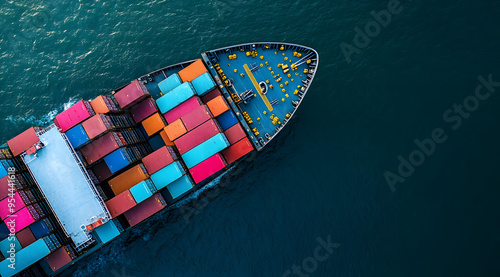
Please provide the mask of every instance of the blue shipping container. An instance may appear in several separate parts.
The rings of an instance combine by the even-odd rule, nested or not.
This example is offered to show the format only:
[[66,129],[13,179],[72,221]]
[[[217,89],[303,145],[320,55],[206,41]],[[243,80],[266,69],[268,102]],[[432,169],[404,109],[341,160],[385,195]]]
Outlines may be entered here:
[[3,277],[9,277],[14,275],[22,271],[43,258],[50,254],[50,250],[47,245],[43,239],[39,239],[25,248],[20,250],[16,254],[16,260],[15,269],[8,266],[12,263],[8,258],[0,262],[0,275]]
[[187,192],[193,188],[194,184],[190,178],[186,175],[185,175],[168,185],[167,188],[169,192],[173,199],[174,199],[178,197]]
[[130,164],[129,159],[128,161],[126,150],[122,148],[120,148],[111,153],[104,158],[104,160],[106,164],[112,173],[114,173],[124,168]]
[[172,163],[169,165],[151,175],[151,179],[157,190],[161,190],[162,189],[185,174],[185,172],[179,161],[175,161],[177,162]]
[[0,222],[0,240],[4,240],[5,239],[9,236],[10,232],[5,222]]
[[39,239],[45,236],[51,232],[49,231],[51,231],[43,221],[38,221],[29,226],[29,228],[33,234],[36,239]]
[[160,134],[157,134],[147,141],[153,150],[153,152],[163,147],[164,146],[166,146],[164,141]]
[[10,244],[14,244],[14,248],[16,253],[20,250],[22,249],[22,247],[16,236],[14,234],[14,239],[9,240],[10,237],[5,239],[0,242],[0,251],[3,255],[5,257],[9,257],[10,253],[6,252],[9,251],[11,248]]
[[8,175],[7,169],[5,167],[1,162],[0,165],[0,178],[2,178]]
[[228,129],[238,123],[238,120],[235,115],[231,110],[229,110],[218,116],[216,119],[221,127],[224,131]]
[[162,93],[165,94],[169,92],[177,87],[182,84],[182,80],[181,79],[177,73],[175,73],[163,81],[161,81],[158,85],[159,88]]
[[213,90],[216,86],[216,85],[211,76],[209,73],[205,73],[203,74],[192,81],[192,84],[195,89],[196,93],[200,96],[202,96]]
[[211,138],[185,153],[182,157],[188,168],[191,168],[212,156],[221,151],[230,145],[227,139],[224,134],[220,133]]
[[114,221],[112,220],[109,221],[103,225],[96,228],[95,231],[102,243],[106,243],[118,236],[120,232],[116,226]]
[[82,146],[89,141],[89,138],[86,132],[81,124],[76,126],[69,130],[65,133],[69,141],[73,148],[77,149],[78,147]]
[[160,98],[156,100],[157,105],[162,113],[164,114],[185,101],[196,94],[193,87],[190,82],[185,82],[176,88],[166,94]]
[[131,188],[129,190],[136,202],[137,203],[139,203],[143,201],[152,196],[154,192],[151,190],[150,185],[151,180],[148,179],[139,183]]

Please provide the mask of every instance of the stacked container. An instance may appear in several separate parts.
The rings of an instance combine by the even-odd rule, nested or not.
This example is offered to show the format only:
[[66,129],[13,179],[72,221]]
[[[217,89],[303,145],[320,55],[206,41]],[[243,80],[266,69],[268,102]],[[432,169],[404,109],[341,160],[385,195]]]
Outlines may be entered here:
[[84,101],[82,100],[72,106],[68,109],[57,115],[56,114],[55,122],[58,127],[64,132],[65,132],[84,121],[89,118],[95,115],[95,113],[89,101]]
[[120,107],[124,109],[128,108],[144,99],[150,95],[146,88],[142,83],[136,80],[130,84],[118,91],[113,94]]
[[90,103],[96,114],[101,114],[116,113],[121,111],[121,110],[117,105],[112,97],[108,96],[101,95],[96,98],[90,102]]

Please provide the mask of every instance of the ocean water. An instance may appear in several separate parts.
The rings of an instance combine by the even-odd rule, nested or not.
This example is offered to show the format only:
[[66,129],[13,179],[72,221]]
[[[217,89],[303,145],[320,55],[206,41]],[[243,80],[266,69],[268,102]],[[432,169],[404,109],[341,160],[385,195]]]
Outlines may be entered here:
[[[0,140],[5,141],[31,126],[48,124],[53,116],[76,101],[105,93],[157,68],[199,57],[202,51],[251,41],[281,41],[309,45],[320,53],[320,69],[299,111],[281,135],[250,161],[245,161],[222,183],[185,202],[184,208],[168,210],[71,268],[64,276],[405,276],[499,276],[500,188],[499,162],[500,150],[500,40],[499,1],[429,0],[395,1],[322,0],[314,1],[183,0],[121,1],[8,1],[0,3]],[[382,23],[373,23],[377,14]]]

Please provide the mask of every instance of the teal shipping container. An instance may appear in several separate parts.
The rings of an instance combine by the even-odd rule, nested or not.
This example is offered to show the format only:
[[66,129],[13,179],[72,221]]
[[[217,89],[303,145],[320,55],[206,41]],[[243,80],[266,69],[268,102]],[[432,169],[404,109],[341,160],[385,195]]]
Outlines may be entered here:
[[182,81],[177,72],[166,79],[157,84],[160,90],[164,95],[177,87],[182,84]]
[[193,188],[194,184],[190,178],[186,175],[185,175],[173,182],[167,186],[167,189],[172,197],[174,199],[182,195],[187,192]]
[[204,96],[205,95],[216,87],[216,85],[214,81],[209,73],[205,73],[203,74],[192,81],[192,84],[195,89],[196,93],[200,96]]
[[185,174],[185,171],[180,162],[176,161],[172,163],[153,174],[151,175],[151,179],[157,190],[161,190],[162,189]]
[[11,263],[10,259],[6,259],[0,262],[0,275],[3,277],[9,277],[14,275],[22,271],[43,258],[50,254],[50,250],[46,243],[43,239],[40,239],[35,242],[29,245],[25,248],[17,252],[15,258],[15,268],[8,267]]
[[118,236],[120,233],[119,229],[116,225],[114,220],[111,220],[96,228],[95,231],[102,243],[106,243]]
[[157,105],[162,113],[166,113],[180,104],[187,100],[194,95],[195,95],[195,91],[191,83],[185,82],[169,92],[164,95],[157,100],[156,101]]
[[[14,244],[13,250],[14,248],[15,252],[16,253],[22,249],[22,247],[19,241],[15,235],[7,238],[6,238],[0,242],[0,251],[4,257],[9,257],[10,255],[11,254],[7,251],[11,251],[11,244]],[[10,237],[10,241],[9,239]]]
[[155,191],[155,188],[151,180],[147,178],[147,180],[141,182],[129,189],[132,195],[136,202],[137,203],[139,203],[143,201],[152,196]]
[[182,155],[183,160],[188,168],[191,168],[219,152],[223,150],[230,145],[227,139],[224,134],[221,133],[214,136]]

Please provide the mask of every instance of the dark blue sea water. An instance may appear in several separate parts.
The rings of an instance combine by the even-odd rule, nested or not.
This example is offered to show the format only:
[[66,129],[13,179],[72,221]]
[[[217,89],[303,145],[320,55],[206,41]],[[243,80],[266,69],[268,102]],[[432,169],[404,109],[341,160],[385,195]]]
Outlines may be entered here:
[[[270,1],[220,0],[198,1],[103,1],[9,0],[0,3],[0,140],[5,141],[32,125],[45,125],[69,104],[107,92],[159,67],[196,58],[202,51],[250,41],[283,41],[311,46],[319,52],[321,59],[318,74],[300,109],[285,131],[251,162],[244,162],[226,185],[214,188],[188,203],[189,209],[167,211],[73,267],[65,276],[354,276],[500,276],[500,213],[499,209],[500,103],[500,1],[436,1],[416,0],[390,4],[392,20],[378,30],[370,11],[387,10],[389,1],[328,0]],[[354,41],[358,28],[363,31],[368,24],[372,37]],[[353,53],[348,62],[340,47],[348,45]],[[420,151],[415,140],[428,148]],[[329,253],[321,247],[330,241]]]

